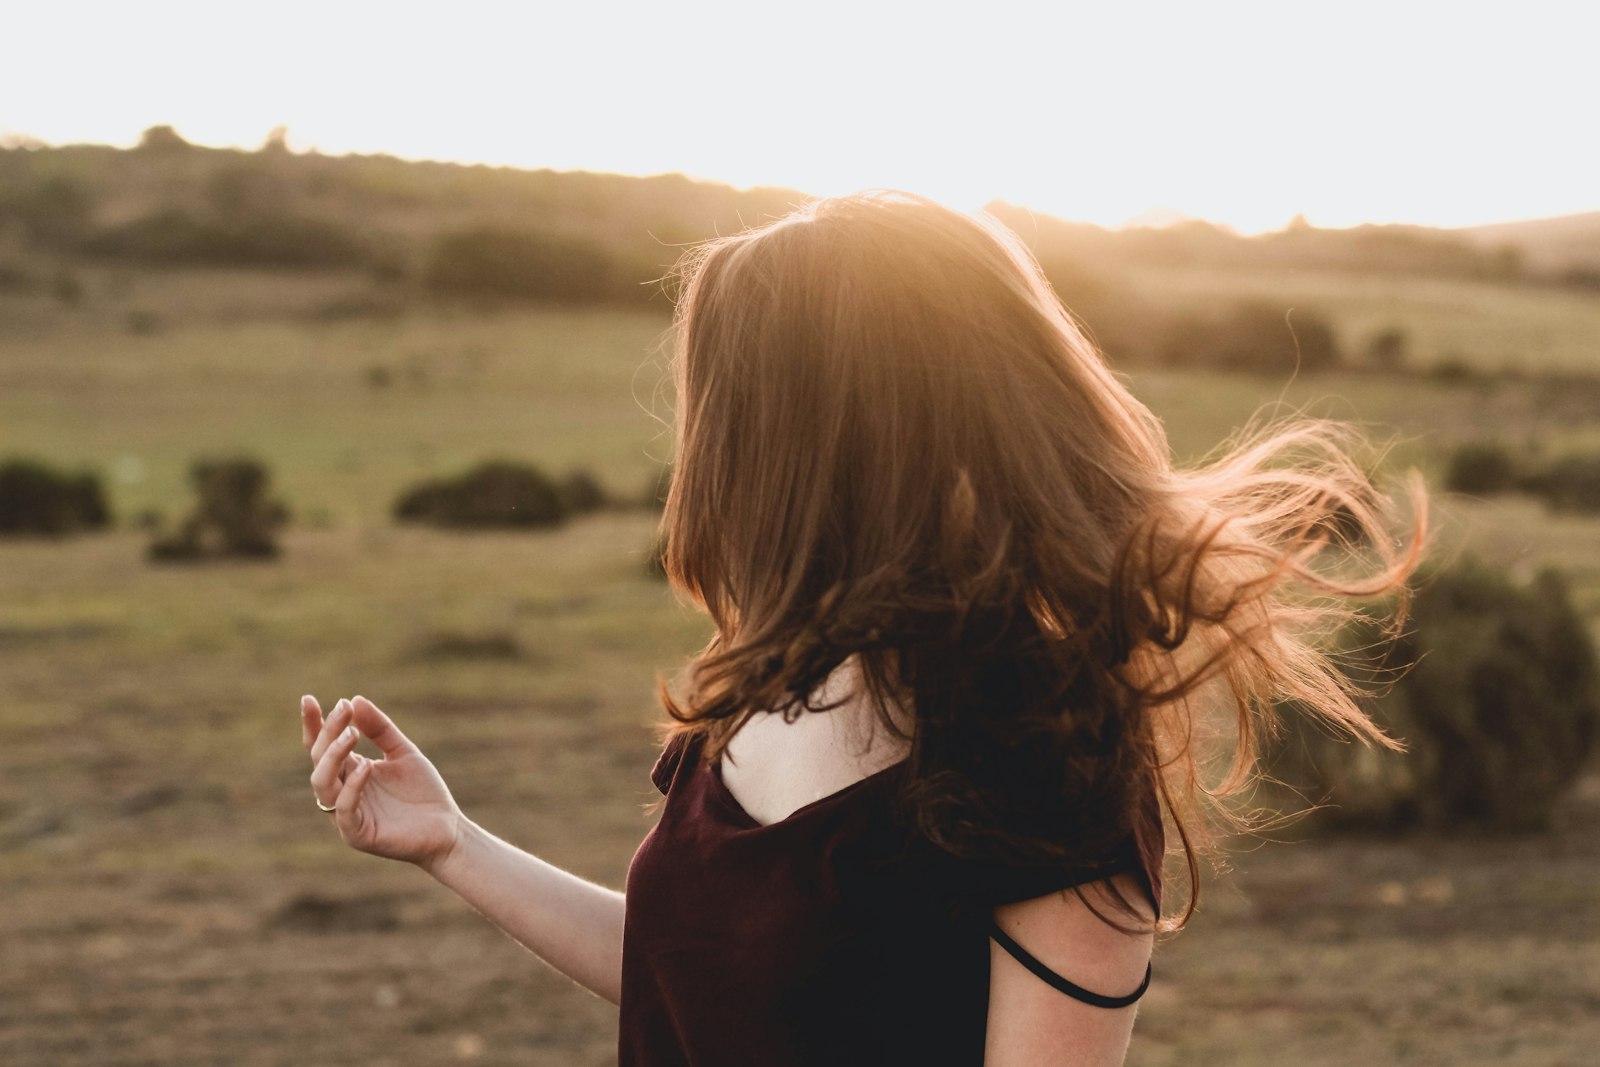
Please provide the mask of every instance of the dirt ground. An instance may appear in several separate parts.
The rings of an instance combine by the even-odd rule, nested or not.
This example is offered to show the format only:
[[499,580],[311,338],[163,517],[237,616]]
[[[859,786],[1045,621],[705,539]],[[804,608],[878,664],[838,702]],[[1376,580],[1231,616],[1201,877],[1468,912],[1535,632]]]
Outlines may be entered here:
[[[616,1010],[549,969],[416,869],[348,851],[312,805],[295,711],[300,692],[375,697],[438,763],[466,811],[493,832],[563,867],[617,888],[649,819],[653,670],[668,670],[705,637],[704,623],[638,569],[654,518],[642,513],[595,517],[552,534],[471,537],[348,530],[294,532],[282,562],[169,572],[138,562],[139,538],[124,533],[59,545],[0,545],[0,1065],[26,1067],[74,1064],[602,1065],[614,1062]],[[1573,1065],[1598,1062],[1600,1013],[1600,777],[1590,777],[1563,809],[1557,832],[1529,840],[1258,842],[1207,888],[1191,928],[1157,951],[1155,984],[1141,1007],[1130,1064],[1451,1064]],[[462,659],[435,638],[473,624],[506,638],[496,659]]]

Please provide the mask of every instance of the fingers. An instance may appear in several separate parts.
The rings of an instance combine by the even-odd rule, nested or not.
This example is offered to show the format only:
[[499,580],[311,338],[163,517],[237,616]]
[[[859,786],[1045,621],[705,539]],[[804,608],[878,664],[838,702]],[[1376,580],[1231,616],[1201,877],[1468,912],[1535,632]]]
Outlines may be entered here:
[[351,772],[342,786],[336,802],[335,821],[342,835],[348,840],[356,836],[363,822],[359,807],[363,790],[370,779],[375,762],[369,759],[361,759],[359,765]]
[[329,714],[310,750],[310,755],[313,763],[319,762],[328,747],[351,722],[351,708],[350,701],[341,699]]
[[348,727],[327,745],[316,763],[310,777],[310,782],[317,799],[325,806],[332,806],[338,799],[340,792],[340,772],[344,769],[346,760],[359,738],[359,732],[353,727]]
[[307,694],[301,698],[301,716],[304,747],[309,751],[313,746],[321,730],[323,723],[322,713],[318,702],[314,696]]
[[421,751],[394,724],[392,720],[372,702],[359,695],[353,701],[345,702],[351,711],[353,720],[358,729],[375,743],[387,759]]

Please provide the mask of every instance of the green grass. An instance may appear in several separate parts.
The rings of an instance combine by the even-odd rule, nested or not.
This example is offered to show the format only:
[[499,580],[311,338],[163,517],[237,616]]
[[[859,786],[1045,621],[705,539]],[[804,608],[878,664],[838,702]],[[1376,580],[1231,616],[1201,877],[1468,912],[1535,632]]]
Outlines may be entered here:
[[[409,481],[499,453],[592,468],[615,487],[639,490],[670,447],[657,344],[667,324],[660,316],[604,311],[409,312],[397,318],[327,322],[306,314],[326,291],[223,277],[142,279],[132,296],[164,311],[164,333],[130,337],[116,313],[0,304],[0,448],[112,471],[117,510],[185,508],[184,468],[201,451],[247,447],[268,460],[300,522],[289,529],[281,561],[160,568],[144,562],[145,536],[131,529],[58,541],[0,541],[0,1063],[11,1065],[135,1062],[315,1062],[605,1064],[613,1061],[616,1012],[536,961],[416,870],[349,852],[311,804],[295,709],[299,694],[372,696],[424,747],[477,821],[548,860],[617,888],[645,828],[656,671],[670,675],[710,634],[709,624],[642,571],[656,516],[643,510],[595,514],[550,532],[459,535],[393,526],[386,516],[394,494]],[[1142,1008],[1131,1064],[1577,1064],[1600,1042],[1600,983],[1588,963],[1600,946],[1600,792],[1591,776],[1550,837],[1520,842],[1331,840],[1269,846],[1237,857],[1236,874],[1212,884],[1192,928],[1157,954],[1158,981]],[[1531,386],[1461,387],[1349,377],[1299,380],[1285,394],[1289,406],[1357,418],[1401,439],[1390,460],[1435,470],[1449,442],[1493,431],[1579,443],[1594,434]],[[1530,500],[1440,501],[1441,553],[1475,550],[1523,572],[1553,562],[1572,574],[1587,618],[1600,622],[1600,519],[1550,515]],[[1278,395],[1278,387],[1249,378],[1167,373],[1134,378],[1183,455],[1198,455]],[[292,903],[307,893],[342,901],[345,927],[319,932],[294,923]],[[414,361],[430,373],[374,390],[364,368]],[[473,639],[502,653],[472,657]]]
[[[455,471],[493,452],[536,458],[558,473],[568,465],[586,465],[615,490],[638,495],[670,450],[665,317],[635,310],[579,311],[463,308],[331,322],[263,312],[228,318],[230,285],[218,285],[209,304],[190,291],[187,314],[153,335],[129,334],[115,317],[63,315],[54,327],[0,335],[0,454],[29,450],[61,463],[95,463],[112,478],[118,509],[128,513],[151,507],[173,512],[185,506],[190,458],[212,451],[251,450],[271,464],[282,491],[299,514],[338,524],[383,517],[401,488],[420,477]],[[370,384],[369,369],[382,366],[394,375],[387,387]]]
[[1199,307],[1246,297],[1329,315],[1349,355],[1357,356],[1373,334],[1396,326],[1407,332],[1414,364],[1425,367],[1453,358],[1488,371],[1514,370],[1531,373],[1546,370],[1600,374],[1600,303],[1591,292],[1533,285],[1509,285],[1460,279],[1369,275],[1331,270],[1290,269],[1267,271],[1177,267],[1143,267],[1125,272],[1138,291],[1155,300]]

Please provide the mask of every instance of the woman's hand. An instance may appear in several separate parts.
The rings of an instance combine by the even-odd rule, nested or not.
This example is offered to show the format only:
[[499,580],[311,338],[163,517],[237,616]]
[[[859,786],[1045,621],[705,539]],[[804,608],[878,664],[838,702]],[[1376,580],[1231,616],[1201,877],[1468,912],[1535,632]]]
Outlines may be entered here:
[[[315,796],[325,806],[334,807],[333,819],[344,842],[359,851],[413,863],[431,872],[457,845],[465,818],[435,767],[377,706],[360,696],[339,702],[325,720],[316,698],[306,694],[301,703],[303,742],[314,764],[310,779]],[[384,755],[378,761],[353,752],[355,743],[364,735],[371,738]]]

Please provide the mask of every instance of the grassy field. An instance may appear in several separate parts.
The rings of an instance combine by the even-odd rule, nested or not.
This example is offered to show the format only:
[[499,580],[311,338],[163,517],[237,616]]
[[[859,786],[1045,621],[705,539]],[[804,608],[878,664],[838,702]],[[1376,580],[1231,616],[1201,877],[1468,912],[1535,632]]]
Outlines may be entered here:
[[1143,294],[1155,300],[1195,306],[1247,297],[1328,315],[1351,356],[1358,356],[1363,346],[1378,332],[1396,327],[1405,330],[1415,364],[1426,367],[1451,359],[1486,371],[1534,372],[1544,370],[1593,373],[1600,358],[1600,302],[1591,291],[1534,285],[1515,285],[1442,277],[1401,277],[1330,270],[1295,269],[1222,271],[1213,268],[1148,266],[1128,271],[1128,280]]
[[[247,276],[142,276],[75,313],[20,301],[0,308],[0,451],[97,464],[110,475],[118,512],[183,510],[187,461],[211,449],[248,448],[267,460],[297,517],[280,562],[162,569],[143,562],[146,536],[130,528],[60,542],[0,541],[0,1064],[22,1066],[89,1063],[607,1064],[614,1061],[615,1010],[544,966],[415,869],[348,851],[311,803],[295,713],[298,695],[368,695],[385,707],[437,763],[468,813],[491,830],[557,864],[617,888],[647,826],[654,672],[672,673],[710,628],[642,569],[656,517],[648,511],[601,512],[549,533],[458,535],[394,527],[386,518],[392,496],[409,481],[499,453],[591,468],[616,489],[641,490],[670,446],[658,350],[666,319],[636,312],[434,309],[352,318],[327,309],[362,298],[360,283],[270,285]],[[1157,953],[1158,979],[1142,1008],[1131,1064],[1583,1064],[1600,1042],[1600,778],[1589,776],[1548,836],[1523,841],[1314,841],[1254,846],[1211,886],[1192,928]],[[1436,470],[1446,443],[1487,433],[1592,441],[1596,413],[1531,385],[1449,386],[1353,377],[1297,381],[1283,404],[1355,418],[1398,440],[1390,460]],[[1550,516],[1532,501],[1450,501],[1441,502],[1441,552],[1477,551],[1524,571],[1552,562],[1571,572],[1590,624],[1600,623],[1600,519]],[[1165,373],[1134,378],[1185,456],[1201,453],[1280,392],[1250,378]],[[144,309],[164,324],[130,333],[127,312]],[[393,368],[388,386],[372,385],[374,365]]]

